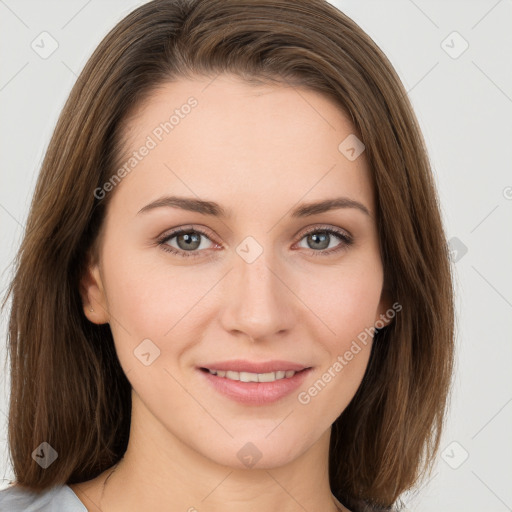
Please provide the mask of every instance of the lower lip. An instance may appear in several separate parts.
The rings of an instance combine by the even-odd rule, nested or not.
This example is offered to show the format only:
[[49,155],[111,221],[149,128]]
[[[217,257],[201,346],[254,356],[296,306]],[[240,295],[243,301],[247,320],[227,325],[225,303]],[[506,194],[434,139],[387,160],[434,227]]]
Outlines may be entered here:
[[244,382],[232,380],[223,377],[219,377],[203,370],[198,370],[217,391],[226,396],[238,402],[253,405],[263,405],[275,402],[290,394],[299,387],[310,372],[311,368],[295,373],[293,377],[281,379],[271,382],[255,383],[257,382]]

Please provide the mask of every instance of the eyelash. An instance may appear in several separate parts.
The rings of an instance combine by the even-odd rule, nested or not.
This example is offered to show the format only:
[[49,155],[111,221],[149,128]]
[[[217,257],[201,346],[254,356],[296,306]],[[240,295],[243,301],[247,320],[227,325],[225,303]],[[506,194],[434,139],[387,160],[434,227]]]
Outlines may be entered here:
[[[352,245],[353,240],[350,236],[339,230],[326,227],[315,227],[303,233],[299,241],[299,242],[305,237],[313,233],[327,233],[334,236],[339,239],[342,243],[336,247],[328,250],[326,249],[319,251],[309,250],[311,255],[316,256],[329,256],[342,250]],[[190,233],[199,233],[212,241],[206,232],[201,229],[190,227],[185,228],[181,228],[163,236],[157,242],[160,247],[165,251],[181,257],[199,257],[201,251],[184,251],[178,250],[168,245],[167,242],[173,238],[181,234]]]

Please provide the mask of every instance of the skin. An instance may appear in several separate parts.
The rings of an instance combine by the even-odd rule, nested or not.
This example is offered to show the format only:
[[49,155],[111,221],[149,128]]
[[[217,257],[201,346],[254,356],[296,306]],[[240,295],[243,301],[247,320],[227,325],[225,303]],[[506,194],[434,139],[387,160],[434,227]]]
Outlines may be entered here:
[[[132,386],[132,419],[128,450],[103,488],[109,469],[91,481],[71,486],[90,511],[259,511],[348,510],[333,500],[328,481],[328,453],[331,425],[350,402],[362,380],[370,355],[371,341],[307,405],[298,402],[297,393],[308,389],[346,352],[357,335],[380,320],[391,304],[383,290],[383,275],[375,213],[375,198],[365,154],[350,162],[338,149],[339,143],[356,130],[334,102],[313,91],[281,85],[252,86],[231,75],[220,75],[215,80],[195,79],[167,83],[149,97],[126,123],[127,156],[142,145],[149,134],[192,95],[199,103],[115,188],[100,237],[98,260],[92,261],[82,283],[84,311],[91,323],[110,323],[119,360]],[[256,406],[237,403],[215,391],[195,367],[200,363],[239,358],[261,361],[284,359],[314,367],[301,389],[274,403]],[[222,219],[166,206],[138,214],[142,207],[166,194],[214,201],[233,212],[233,218]],[[155,240],[172,229],[192,224],[207,231],[194,257],[182,257],[165,252]],[[291,219],[289,211],[300,204],[344,195],[367,206],[370,216],[354,208],[341,208],[303,218]],[[331,235],[328,250],[302,233],[311,227],[340,229],[353,236],[353,244],[343,248],[344,242]],[[146,367],[133,353],[143,339],[149,339],[160,349],[160,356]],[[248,235],[254,238],[264,251],[250,264],[235,251]],[[236,455],[250,441],[263,455],[253,468],[246,467]],[[185,252],[187,245],[175,237],[166,243]],[[317,254],[341,246],[342,250],[324,256]]]

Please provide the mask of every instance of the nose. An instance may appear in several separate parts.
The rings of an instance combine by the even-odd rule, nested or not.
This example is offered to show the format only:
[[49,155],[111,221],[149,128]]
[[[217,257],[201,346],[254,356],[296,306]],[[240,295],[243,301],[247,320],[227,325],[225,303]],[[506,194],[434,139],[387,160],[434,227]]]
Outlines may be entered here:
[[291,330],[293,326],[297,325],[300,301],[294,296],[289,276],[271,255],[264,251],[255,261],[249,263],[237,255],[235,258],[234,267],[225,283],[223,308],[221,316],[221,322],[224,329],[234,335],[248,338],[253,341],[263,340]]

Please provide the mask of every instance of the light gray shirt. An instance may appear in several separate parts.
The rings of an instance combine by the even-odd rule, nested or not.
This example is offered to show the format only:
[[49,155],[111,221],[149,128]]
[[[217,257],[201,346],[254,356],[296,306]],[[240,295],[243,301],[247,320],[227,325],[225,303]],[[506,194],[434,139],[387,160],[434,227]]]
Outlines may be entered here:
[[31,492],[16,485],[12,485],[0,491],[0,512],[87,512],[87,509],[70,487],[66,485],[55,486],[40,493]]

